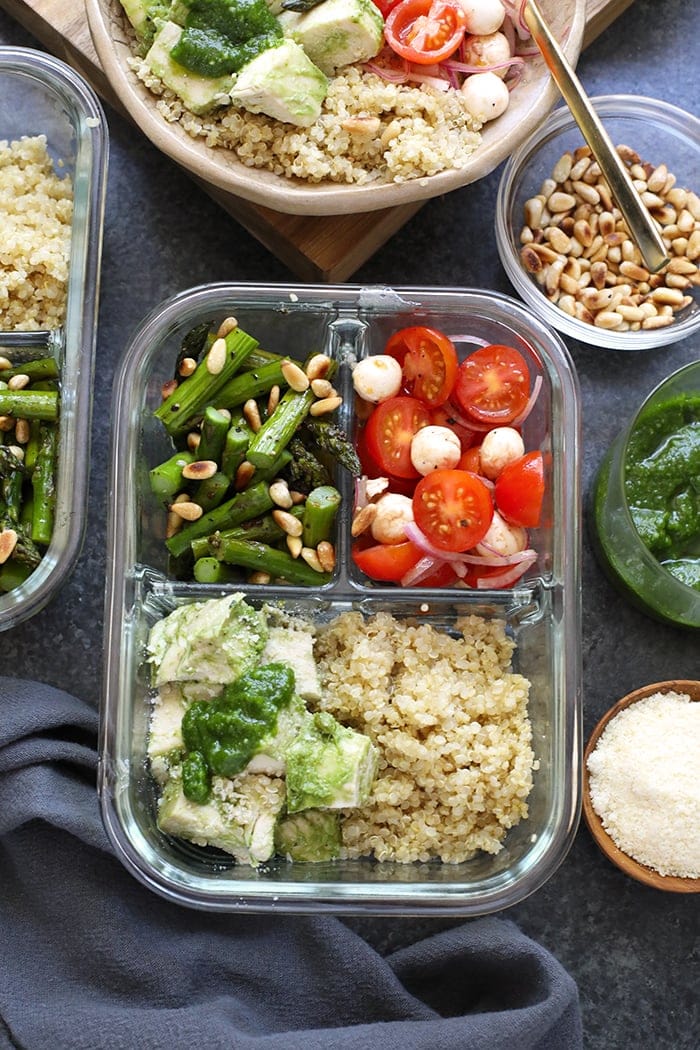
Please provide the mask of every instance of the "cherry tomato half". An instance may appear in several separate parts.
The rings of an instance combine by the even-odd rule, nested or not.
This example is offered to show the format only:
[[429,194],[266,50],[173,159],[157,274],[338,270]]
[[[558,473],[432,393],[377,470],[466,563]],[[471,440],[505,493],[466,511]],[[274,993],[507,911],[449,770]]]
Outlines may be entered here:
[[398,583],[407,572],[416,565],[423,555],[423,551],[410,541],[397,544],[378,544],[364,548],[353,544],[352,557],[358,568],[373,580]]
[[509,523],[528,528],[535,528],[540,521],[544,491],[544,464],[542,452],[532,451],[505,467],[497,479],[495,486],[495,500],[500,513]]
[[464,451],[457,465],[458,469],[469,471],[477,474],[481,474],[480,451],[480,446],[474,446]]
[[470,472],[457,469],[439,469],[423,477],[416,487],[413,499],[413,506],[415,522],[432,544],[439,549],[456,552],[469,550],[481,541],[487,532],[493,516],[493,503],[489,489],[478,476]]
[[454,0],[401,0],[389,13],[386,19],[384,32],[387,42],[393,51],[410,62],[425,65],[437,63],[453,54],[461,43],[465,35],[466,17],[461,5]]
[[459,439],[462,451],[465,452],[474,445],[475,441],[480,439],[483,436],[481,432],[472,430],[464,426],[455,419],[454,413],[450,410],[450,406],[446,405],[431,410],[431,424],[445,427],[453,431]]
[[383,402],[376,406],[369,418],[364,429],[364,436],[368,453],[380,467],[381,472],[403,478],[417,478],[419,475],[411,462],[410,449],[412,439],[417,431],[430,424],[430,415],[426,407],[419,401],[412,397],[399,395]]
[[451,340],[442,333],[427,327],[416,326],[401,329],[389,338],[384,352],[398,360],[402,367],[404,387],[407,393],[421,401],[430,408],[436,408],[446,402],[452,391],[457,376],[458,364],[457,352]]
[[374,4],[378,8],[384,19],[386,19],[389,13],[401,0],[373,0]]
[[515,420],[525,407],[529,399],[530,379],[527,363],[519,351],[507,346],[491,345],[479,349],[467,357],[459,367],[453,397],[457,406],[468,420],[493,426],[507,425]]

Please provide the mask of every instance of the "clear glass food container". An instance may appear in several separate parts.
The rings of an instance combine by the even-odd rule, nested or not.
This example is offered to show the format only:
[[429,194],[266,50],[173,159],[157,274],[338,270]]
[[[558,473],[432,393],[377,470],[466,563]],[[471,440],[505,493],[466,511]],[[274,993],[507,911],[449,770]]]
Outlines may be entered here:
[[71,175],[74,199],[65,321],[61,327],[44,332],[3,331],[3,318],[0,310],[0,353],[16,365],[40,356],[54,355],[60,376],[60,400],[55,520],[50,544],[39,565],[24,583],[0,596],[0,630],[8,629],[35,614],[50,600],[72,570],[81,549],[85,526],[88,486],[93,369],[96,332],[105,189],[108,154],[108,133],[104,113],[96,95],[80,76],[60,60],[31,49],[2,47],[0,51],[0,140],[15,141],[25,136],[46,135],[47,147],[57,173]]
[[[496,239],[501,262],[512,284],[525,303],[555,329],[588,345],[622,351],[644,350],[673,343],[693,335],[700,327],[700,300],[697,289],[697,267],[700,236],[700,216],[697,197],[700,193],[700,118],[664,101],[632,95],[595,96],[591,101],[614,147],[623,145],[635,151],[646,164],[655,167],[665,166],[675,180],[670,199],[665,188],[659,191],[666,203],[675,199],[676,217],[683,213],[680,228],[666,216],[662,232],[671,260],[686,256],[689,264],[682,273],[688,284],[680,288],[677,273],[673,278],[677,292],[688,296],[692,301],[675,312],[673,323],[663,327],[615,330],[573,316],[552,298],[552,291],[537,278],[544,278],[545,269],[535,276],[525,268],[521,255],[526,202],[542,193],[542,200],[553,191],[545,185],[563,155],[585,145],[583,136],[568,108],[562,106],[551,113],[507,161],[499,186],[496,208]],[[682,188],[696,194],[691,204],[681,204],[675,195]],[[646,287],[641,276],[633,278],[633,293]],[[567,260],[571,251],[560,252],[554,241],[560,259]],[[608,251],[622,251],[611,239]],[[593,254],[599,257],[597,240],[592,247]],[[629,283],[629,275],[620,277],[620,283]],[[663,213],[651,212],[659,222]],[[641,171],[630,172],[637,181]],[[598,212],[603,210],[603,205],[594,205]],[[614,279],[608,276],[606,289]]]
[[[693,400],[695,404],[693,416],[696,420],[700,411],[700,361],[694,361],[673,373],[655,387],[614,441],[600,464],[590,497],[590,524],[596,552],[603,567],[614,584],[636,607],[656,619],[679,627],[700,629],[700,591],[673,575],[645,545],[634,523],[627,494],[628,463],[630,444],[639,428],[648,424],[649,413],[683,399]],[[688,545],[694,548],[691,556],[695,562],[700,554],[700,533]],[[689,450],[686,455],[687,485],[692,488],[692,463]]]
[[[286,912],[330,911],[343,913],[477,915],[511,906],[544,884],[565,857],[578,825],[580,797],[580,562],[579,403],[577,379],[562,341],[529,312],[510,298],[491,292],[449,289],[218,284],[189,290],[163,303],[144,320],[126,350],[114,388],[109,546],[105,622],[105,667],[101,730],[99,787],[104,824],[118,856],[134,876],[164,897],[196,908],[220,911],[273,909]],[[454,864],[377,862],[369,859],[311,863],[275,860],[258,869],[240,865],[219,851],[196,847],[161,834],[156,824],[155,793],[146,758],[150,682],[144,648],[150,626],[178,603],[218,596],[231,590],[241,590],[252,604],[272,601],[323,624],[346,610],[389,611],[397,618],[416,617],[448,631],[458,616],[469,612],[503,620],[516,643],[514,668],[531,680],[530,713],[537,764],[528,818],[509,831],[501,852]],[[162,384],[171,378],[183,335],[203,320],[217,325],[230,314],[265,347],[301,361],[312,351],[325,351],[340,365],[334,383],[344,397],[339,424],[355,433],[351,364],[366,355],[381,352],[389,335],[406,325],[425,324],[453,335],[466,333],[491,343],[507,343],[519,349],[543,383],[534,408],[522,426],[526,447],[541,448],[547,461],[545,523],[531,536],[539,561],[511,590],[423,589],[373,583],[349,564],[353,483],[349,475],[336,478],[343,497],[336,538],[337,562],[331,581],[319,587],[196,584],[170,579],[163,543],[165,514],[151,493],[148,471],[173,451],[154,410],[160,402]]]

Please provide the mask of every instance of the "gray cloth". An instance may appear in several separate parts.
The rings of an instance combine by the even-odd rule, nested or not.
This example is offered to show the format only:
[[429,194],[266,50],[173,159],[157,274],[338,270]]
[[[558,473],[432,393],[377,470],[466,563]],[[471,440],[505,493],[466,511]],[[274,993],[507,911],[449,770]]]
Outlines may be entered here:
[[139,1050],[190,1050],[193,1045],[215,1050],[300,1050],[380,1048],[386,1050],[462,1050],[466,1048],[574,1050],[582,1045],[578,992],[572,979],[548,952],[523,935],[512,922],[493,917],[469,921],[383,957],[337,918],[214,915],[176,906],[145,889],[114,857],[101,823],[95,787],[97,715],[90,705],[46,685],[0,677],[0,1046],[38,1050],[135,1048]]

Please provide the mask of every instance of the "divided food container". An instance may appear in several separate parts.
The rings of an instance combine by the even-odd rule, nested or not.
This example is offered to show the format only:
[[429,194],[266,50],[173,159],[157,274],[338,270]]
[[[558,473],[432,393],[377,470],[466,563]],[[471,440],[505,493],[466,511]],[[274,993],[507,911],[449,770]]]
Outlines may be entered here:
[[[197,908],[222,911],[273,909],[286,912],[331,911],[344,913],[478,915],[511,906],[543,884],[561,863],[573,839],[579,818],[580,740],[580,584],[579,400],[575,374],[562,341],[516,301],[491,292],[451,289],[216,284],[189,290],[163,303],[144,320],[125,352],[114,390],[108,571],[105,618],[105,665],[99,785],[104,822],[119,858],[140,881],[167,898]],[[259,869],[238,865],[225,854],[169,838],[156,828],[155,789],[146,762],[150,683],[144,648],[151,625],[179,603],[218,596],[239,589],[253,605],[270,602],[323,623],[352,608],[369,615],[383,609],[398,618],[415,617],[449,631],[458,616],[471,613],[504,620],[516,643],[514,668],[531,680],[530,705],[536,768],[528,818],[508,832],[502,851],[457,864],[377,862],[369,859],[294,864],[278,859]],[[335,479],[344,497],[336,533],[337,566],[330,582],[319,587],[231,585],[224,588],[171,579],[164,546],[165,512],[150,492],[148,470],[168,457],[173,449],[155,413],[163,384],[172,378],[183,335],[205,320],[215,328],[230,315],[265,348],[303,362],[311,352],[324,351],[339,363],[334,383],[344,398],[337,421],[351,435],[357,430],[350,365],[367,354],[381,353],[390,334],[407,325],[427,325],[452,335],[511,345],[526,356],[532,375],[541,375],[541,391],[522,429],[527,448],[542,448],[547,464],[543,525],[530,535],[539,559],[518,584],[508,590],[402,588],[371,582],[353,566],[349,555],[353,484],[348,474]],[[458,342],[463,357],[474,347]]]
[[108,152],[108,131],[102,108],[94,92],[77,73],[55,58],[31,49],[2,47],[0,51],[0,140],[15,141],[24,136],[46,135],[48,149],[57,172],[71,175],[74,199],[66,313],[64,325],[49,332],[4,332],[0,309],[0,353],[16,364],[49,354],[55,355],[60,375],[60,406],[55,521],[51,543],[38,567],[20,587],[0,595],[0,630],[10,628],[38,612],[54,595],[71,571],[81,548],[86,519],[88,483],[93,370],[96,333],[103,218]]

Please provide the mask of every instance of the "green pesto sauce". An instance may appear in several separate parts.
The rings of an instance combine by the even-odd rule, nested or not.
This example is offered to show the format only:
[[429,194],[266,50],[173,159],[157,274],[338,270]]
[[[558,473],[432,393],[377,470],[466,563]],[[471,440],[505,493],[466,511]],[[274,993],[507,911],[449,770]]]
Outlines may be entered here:
[[684,394],[654,406],[641,417],[628,442],[625,464],[625,490],[632,518],[643,543],[665,568],[687,585],[700,590],[700,395]]
[[265,0],[193,0],[180,38],[170,52],[172,59],[185,68],[199,76],[214,78],[237,72],[259,54],[280,42],[282,35],[280,23],[270,11]]
[[287,665],[271,663],[242,674],[233,684],[226,686],[219,697],[211,701],[194,701],[186,710],[182,724],[183,738],[187,752],[182,767],[183,792],[190,801],[205,803],[210,797],[212,774],[231,778],[242,771],[256,752],[264,738],[274,734],[280,709],[289,705],[294,694],[295,682],[294,672]]

